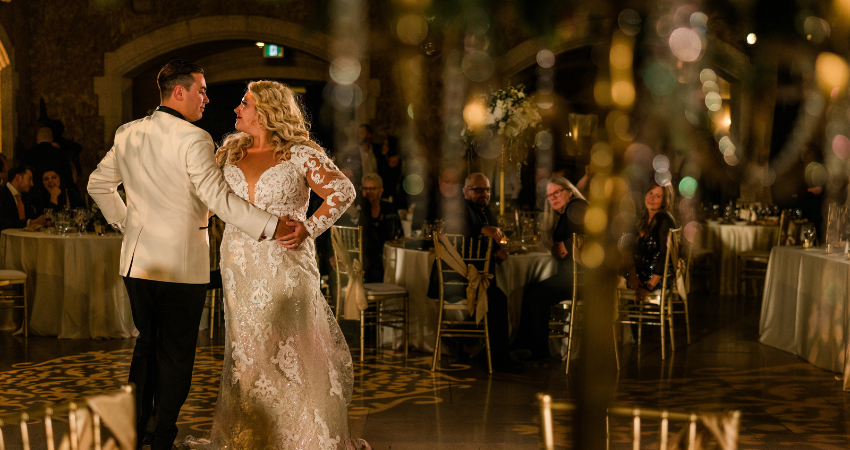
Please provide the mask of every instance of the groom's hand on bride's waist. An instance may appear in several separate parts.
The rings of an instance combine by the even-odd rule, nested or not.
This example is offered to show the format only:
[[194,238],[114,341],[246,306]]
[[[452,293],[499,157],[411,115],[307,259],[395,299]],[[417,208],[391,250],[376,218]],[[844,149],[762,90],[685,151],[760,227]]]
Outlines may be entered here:
[[292,249],[293,250],[299,247],[304,240],[309,236],[309,234],[303,222],[289,218],[284,224],[291,229],[291,233],[284,235],[277,240],[288,249]]
[[275,231],[274,235],[274,239],[279,241],[288,235],[292,234],[295,229],[286,223],[291,220],[288,216],[284,216],[279,218]]

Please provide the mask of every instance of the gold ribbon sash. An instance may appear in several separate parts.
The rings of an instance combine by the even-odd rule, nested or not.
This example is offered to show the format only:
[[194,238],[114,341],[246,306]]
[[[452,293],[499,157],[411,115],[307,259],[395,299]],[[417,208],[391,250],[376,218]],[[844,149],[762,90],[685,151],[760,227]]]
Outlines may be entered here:
[[345,293],[344,308],[344,318],[350,320],[360,320],[360,313],[368,308],[364,286],[362,263],[356,258],[352,260],[342,241],[340,234],[336,228],[331,228],[331,235],[334,252],[337,259],[336,263],[341,265],[346,268],[348,277],[348,284]]
[[[487,290],[494,275],[487,273],[481,274],[477,268],[471,264],[466,264],[454,245],[450,242],[446,236],[441,234],[435,247],[437,255],[441,260],[446,262],[453,270],[468,280],[469,283],[466,289],[467,301],[467,306],[469,313],[475,317],[476,324],[479,324],[486,314],[488,310],[488,301]],[[439,266],[437,270],[442,270]]]

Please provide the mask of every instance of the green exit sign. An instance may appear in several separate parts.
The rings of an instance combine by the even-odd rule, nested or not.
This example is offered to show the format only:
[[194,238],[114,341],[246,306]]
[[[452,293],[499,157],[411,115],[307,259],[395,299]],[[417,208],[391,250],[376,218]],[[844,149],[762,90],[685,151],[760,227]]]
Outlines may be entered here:
[[264,57],[267,58],[282,58],[283,56],[284,50],[283,46],[275,45],[271,44],[267,44],[263,47]]

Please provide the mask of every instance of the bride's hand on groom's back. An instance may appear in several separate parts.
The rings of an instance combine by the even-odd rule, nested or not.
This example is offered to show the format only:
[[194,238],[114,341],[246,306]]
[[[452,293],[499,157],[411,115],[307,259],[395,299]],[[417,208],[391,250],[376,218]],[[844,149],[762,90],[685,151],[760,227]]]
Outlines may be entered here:
[[[309,235],[303,222],[286,217],[281,217],[281,221],[288,231],[281,236],[280,237],[276,231],[276,238],[282,245],[288,249],[297,249],[301,244]],[[278,229],[280,230],[280,225]]]
[[285,237],[293,232],[295,230],[290,226],[286,224],[291,220],[288,216],[284,216],[279,218],[275,231],[274,235],[274,239],[281,241]]

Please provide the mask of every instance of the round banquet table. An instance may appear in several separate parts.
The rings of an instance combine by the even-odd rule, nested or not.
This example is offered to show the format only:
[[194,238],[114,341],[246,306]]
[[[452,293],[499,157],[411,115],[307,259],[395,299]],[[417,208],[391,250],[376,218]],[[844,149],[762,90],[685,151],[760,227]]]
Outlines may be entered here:
[[39,232],[25,232],[19,229],[6,229],[0,235],[0,263],[7,269],[20,270],[27,273],[29,320],[29,330],[31,334],[73,339],[108,338],[129,338],[139,335],[133,323],[129,299],[119,269],[122,236],[113,234],[99,236],[94,234],[61,236]]
[[[384,282],[398,285],[406,288],[409,295],[409,341],[411,346],[424,352],[433,352],[436,334],[438,301],[427,297],[430,275],[435,256],[434,252],[407,249],[387,244],[384,249],[385,265]],[[547,252],[531,252],[526,254],[510,255],[506,261],[496,266],[496,283],[508,296],[509,321],[512,330],[518,328],[521,309],[523,288],[526,284],[543,280],[555,274],[557,270],[555,259]],[[401,335],[399,331],[393,333],[383,333],[385,340],[383,344],[392,345],[394,349],[402,344]]]
[[719,269],[719,280],[712,281],[719,284],[720,295],[737,295],[737,275],[738,253],[754,250],[761,251],[770,251],[777,241],[779,230],[779,225],[750,225],[746,223],[736,224],[721,224],[715,221],[710,221],[703,226],[702,237],[702,248],[711,251],[714,256],[714,263]]

